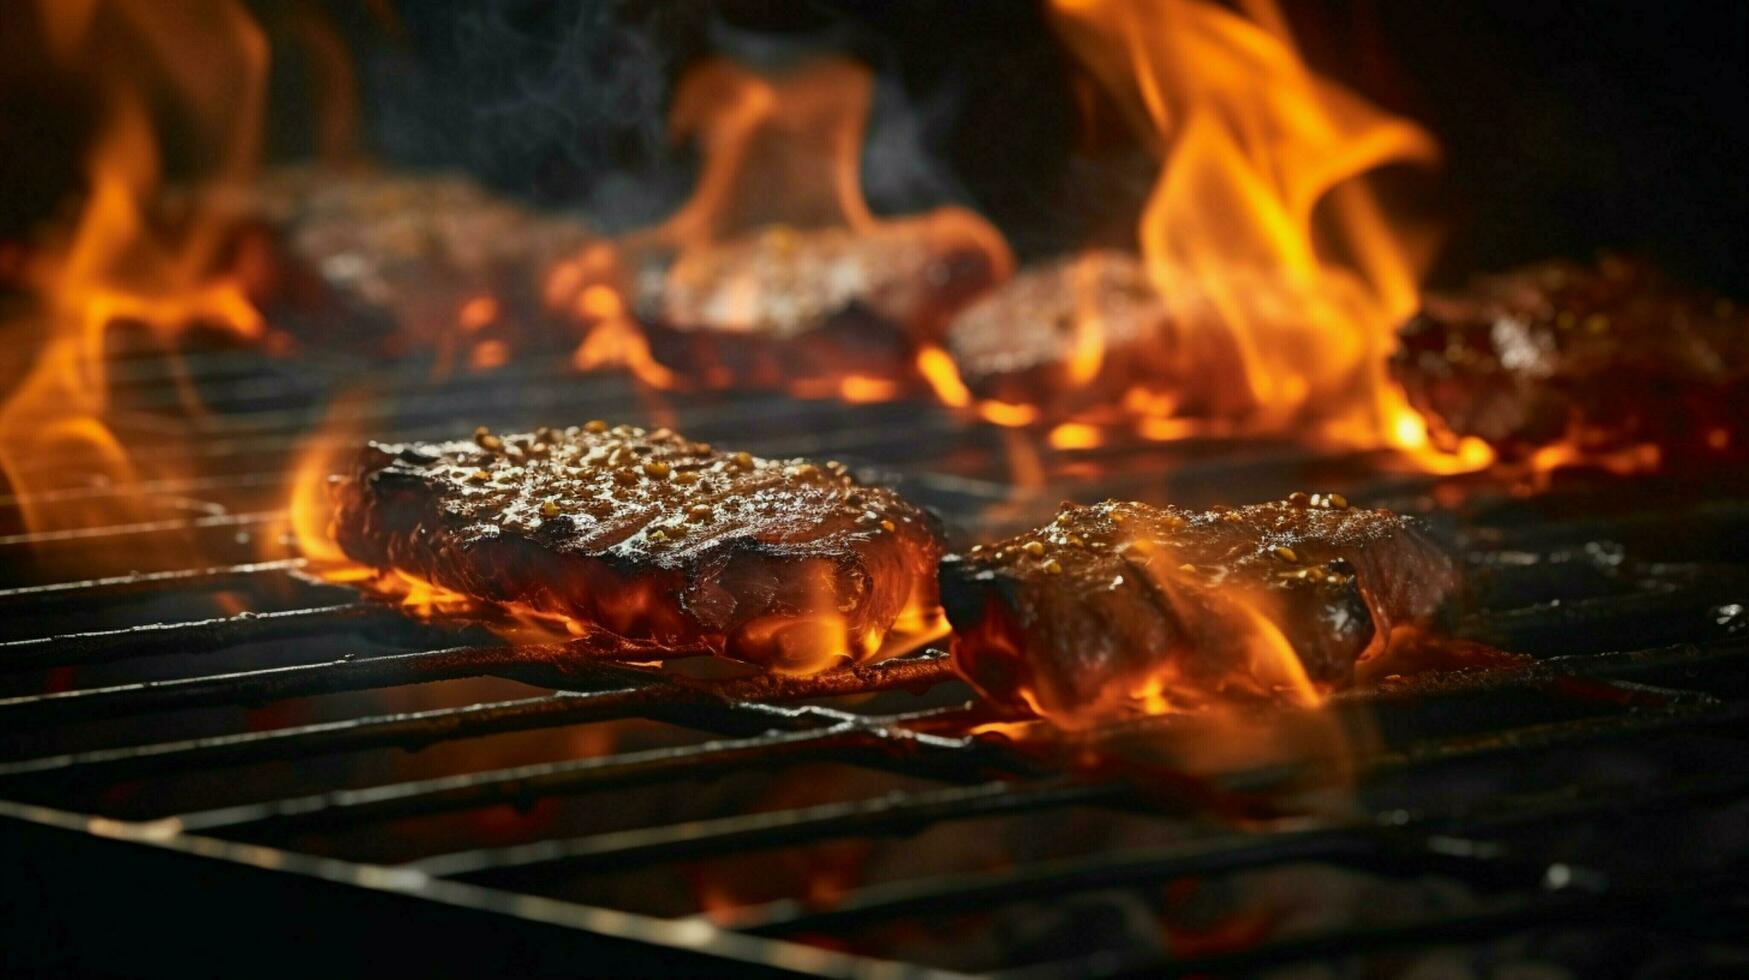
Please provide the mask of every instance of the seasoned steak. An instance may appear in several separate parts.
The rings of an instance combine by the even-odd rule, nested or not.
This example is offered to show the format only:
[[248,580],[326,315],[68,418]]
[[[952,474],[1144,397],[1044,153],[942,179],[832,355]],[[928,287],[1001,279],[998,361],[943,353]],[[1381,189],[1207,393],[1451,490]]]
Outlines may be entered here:
[[1351,508],[1340,495],[1295,495],[1283,502],[1201,511],[1110,501],[1094,506],[1065,505],[1051,524],[1006,541],[944,558],[940,567],[942,602],[956,633],[953,658],[960,674],[997,702],[1027,706],[1062,723],[1079,724],[1160,700],[1180,706],[1233,696],[1270,697],[1349,684],[1358,661],[1379,651],[1391,628],[1429,616],[1455,587],[1453,563],[1408,520],[1386,511]]
[[888,490],[857,485],[840,464],[766,459],[714,450],[671,433],[591,422],[584,427],[502,436],[480,431],[473,441],[368,446],[333,484],[335,541],[348,557],[375,568],[397,570],[486,602],[512,604],[636,638],[672,645],[704,646],[781,671],[810,672],[873,654],[903,611],[934,609],[934,567],[941,548],[931,519]]
[[285,169],[270,174],[245,197],[221,203],[239,217],[236,267],[252,297],[277,323],[292,322],[298,336],[322,341],[321,330],[339,330],[335,340],[356,351],[360,323],[375,326],[382,354],[435,349],[461,352],[481,342],[497,341],[514,351],[543,345],[565,349],[575,340],[559,321],[545,316],[541,295],[547,270],[591,240],[589,229],[574,217],[536,213],[457,174]]
[[655,359],[687,378],[724,385],[770,387],[811,378],[834,379],[853,373],[896,381],[909,373],[917,338],[938,335],[947,319],[969,300],[1007,276],[1013,262],[999,233],[975,214],[948,207],[925,215],[887,221],[863,232],[840,227],[800,230],[781,225],[715,244],[677,249],[634,249],[628,257],[632,314],[643,324]]
[[1591,267],[1558,260],[1481,278],[1459,293],[1427,296],[1421,311],[1401,329],[1392,368],[1414,407],[1426,417],[1434,440],[1449,448],[1468,435],[1483,439],[1505,459],[1520,459],[1552,444],[1565,443],[1580,451],[1605,452],[1647,442],[1678,456],[1742,453],[1749,434],[1749,311],[1717,296],[1682,286],[1644,262],[1607,257]]
[[1136,256],[1113,250],[1097,250],[1033,265],[967,307],[949,324],[943,340],[969,390],[977,397],[1037,406],[1045,419],[1058,419],[1088,408],[1119,403],[1130,391],[1169,393],[1177,410],[1196,412],[1245,409],[1248,403],[1226,402],[1247,389],[1241,374],[1222,380],[1223,372],[1236,372],[1241,363],[1224,331],[1194,329],[1195,325],[1220,322],[1203,293],[1187,280],[1167,298]]

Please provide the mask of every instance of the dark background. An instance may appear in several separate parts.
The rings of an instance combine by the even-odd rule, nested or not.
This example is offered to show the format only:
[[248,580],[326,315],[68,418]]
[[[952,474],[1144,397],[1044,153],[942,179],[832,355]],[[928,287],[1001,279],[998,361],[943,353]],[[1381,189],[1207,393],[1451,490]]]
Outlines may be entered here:
[[[311,102],[325,76],[311,31],[338,40],[351,55],[360,95],[363,149],[371,157],[410,165],[463,167],[496,187],[545,204],[582,207],[609,229],[653,220],[686,194],[695,160],[662,136],[669,86],[689,60],[716,50],[773,65],[818,50],[843,51],[871,63],[880,76],[864,179],[877,210],[900,211],[952,199],[968,202],[998,223],[1025,257],[1104,238],[1121,239],[1152,179],[1155,164],[1136,148],[1106,140],[1090,148],[1073,95],[1073,71],[1036,6],[1023,0],[724,0],[714,3],[505,0],[333,0],[298,4],[259,2],[250,4],[274,41],[272,156],[306,157],[319,146]],[[1499,0],[1447,4],[1374,0],[1303,0],[1286,5],[1315,67],[1433,129],[1448,154],[1436,186],[1449,237],[1435,281],[1532,259],[1612,248],[1648,253],[1682,273],[1744,296],[1749,290],[1749,3],[1604,0],[1562,4]],[[26,6],[0,30],[0,237],[18,237],[76,189],[92,94],[42,60]],[[167,149],[172,174],[199,165]]]

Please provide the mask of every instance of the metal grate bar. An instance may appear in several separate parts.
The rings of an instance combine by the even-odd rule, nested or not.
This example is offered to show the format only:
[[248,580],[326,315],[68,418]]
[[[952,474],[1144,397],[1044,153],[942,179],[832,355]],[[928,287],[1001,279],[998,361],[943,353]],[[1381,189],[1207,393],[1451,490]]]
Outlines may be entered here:
[[719,924],[761,935],[836,931],[893,918],[983,908],[989,904],[1189,876],[1199,876],[1310,861],[1334,861],[1388,870],[1405,868],[1405,860],[1415,855],[1446,866],[1451,850],[1434,837],[1431,849],[1426,835],[1458,834],[1471,838],[1607,812],[1631,812],[1728,799],[1749,790],[1749,773],[1654,787],[1634,794],[1597,794],[1502,807],[1496,814],[1402,817],[1397,812],[1381,815],[1372,824],[1257,834],[1223,834],[1162,848],[1126,850],[1035,864],[1007,871],[945,876],[871,885],[853,891],[830,909],[817,909],[792,899],[742,909],[716,917]]
[[286,511],[270,511],[235,514],[210,515],[196,518],[177,518],[118,525],[86,527],[51,531],[24,532],[0,536],[0,547],[40,547],[45,545],[64,546],[84,545],[92,542],[118,538],[223,528],[240,528],[257,526],[286,520]]
[[14,672],[174,654],[179,655],[208,653],[244,644],[318,636],[361,627],[407,624],[407,617],[378,605],[348,603],[318,607],[257,613],[245,612],[234,616],[173,623],[158,623],[112,630],[67,634],[0,642],[0,672]]
[[1131,793],[1122,783],[1091,783],[1072,780],[1052,780],[1020,787],[1004,781],[918,792],[895,792],[876,798],[733,816],[508,847],[473,850],[425,858],[407,865],[432,876],[494,879],[505,873],[538,869],[542,874],[606,870],[659,861],[684,860],[735,851],[799,844],[826,838],[913,833],[946,821],[1114,800]]
[[[258,471],[219,476],[148,480],[129,483],[107,483],[100,486],[77,486],[31,493],[30,500],[33,504],[137,498],[142,496],[153,497],[177,497],[206,492],[265,488],[283,490],[286,481],[283,473]],[[0,507],[17,508],[24,502],[15,494],[0,494]]]
[[[1073,782],[1064,786],[1070,797],[1052,802],[1001,781],[976,788],[976,802],[968,803],[953,792],[899,794],[862,802],[840,803],[651,828],[439,856],[415,863],[423,872],[466,877],[555,864],[578,870],[594,870],[636,862],[688,858],[714,852],[793,844],[824,837],[842,837],[921,830],[928,823],[1071,803],[1112,802],[1138,792],[1120,782]],[[1384,754],[1361,764],[1367,775],[1442,760],[1525,749],[1528,741],[1491,736],[1489,741],[1475,740],[1463,747],[1434,741],[1435,750]],[[1544,731],[1536,742],[1543,748],[1592,736],[1593,726],[1574,725],[1568,727],[1563,740]],[[1742,723],[1749,711],[1734,712],[1733,723]],[[1234,782],[1254,782],[1254,774],[1240,774]],[[1004,803],[1004,792],[1015,798]]]
[[406,713],[371,716],[271,730],[81,752],[0,763],[0,778],[53,775],[86,780],[96,772],[134,775],[193,766],[216,766],[391,746],[414,749],[441,741],[562,725],[636,717],[653,717],[712,730],[746,728],[748,734],[773,727],[784,717],[782,711],[751,702],[796,701],[930,685],[952,676],[944,655],[931,655],[845,669],[802,679],[759,675],[721,682],[674,686],[651,684],[642,687],[582,693],[561,692],[539,697]]
[[[532,800],[550,795],[591,791],[706,775],[719,775],[738,769],[778,767],[814,761],[866,763],[925,752],[962,752],[969,748],[959,741],[923,736],[895,727],[913,716],[854,717],[827,728],[778,731],[749,738],[716,740],[701,744],[535,764],[292,798],[178,815],[178,823],[189,832],[206,832],[268,823],[274,830],[308,826],[326,827],[453,809]],[[975,776],[977,769],[960,768],[961,775]],[[1000,754],[991,750],[986,754],[994,761]]]
[[106,598],[158,591],[186,591],[195,589],[229,587],[250,582],[265,576],[279,576],[306,567],[306,559],[300,557],[200,569],[185,569],[131,574],[93,579],[0,589],[0,606],[35,605],[48,600]]
[[17,728],[50,726],[125,716],[224,705],[258,705],[275,700],[479,676],[489,673],[510,673],[529,668],[527,657],[544,652],[504,645],[454,647],[368,657],[349,655],[319,663],[168,680],[159,680],[0,699],[0,725]]

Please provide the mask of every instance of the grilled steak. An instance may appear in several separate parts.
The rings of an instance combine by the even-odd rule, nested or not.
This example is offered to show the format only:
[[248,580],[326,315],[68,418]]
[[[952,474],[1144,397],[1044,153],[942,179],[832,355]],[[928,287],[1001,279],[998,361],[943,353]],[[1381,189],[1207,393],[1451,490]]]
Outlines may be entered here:
[[1464,436],[1480,437],[1506,459],[1523,458],[1546,446],[1564,442],[1579,451],[1605,452],[1647,442],[1678,456],[1742,453],[1749,430],[1749,312],[1723,299],[1679,285],[1643,262],[1608,257],[1593,266],[1554,261],[1479,279],[1462,293],[1428,296],[1420,313],[1402,328],[1392,368],[1438,443],[1452,448]]
[[773,225],[758,233],[711,245],[678,249],[634,249],[627,258],[632,312],[645,329],[655,359],[684,376],[723,385],[772,387],[803,379],[835,379],[851,373],[894,380],[908,376],[917,338],[936,335],[952,312],[1008,274],[1012,261],[1000,234],[972,212],[948,208],[920,216],[884,222],[867,232],[838,227],[806,230]]
[[474,441],[369,446],[334,483],[334,538],[348,557],[373,567],[397,570],[481,600],[556,614],[628,637],[673,645],[704,646],[781,671],[810,672],[872,654],[903,611],[934,609],[934,565],[941,549],[930,518],[888,490],[859,486],[840,465],[768,460],[713,449],[670,433],[592,423],[581,428],[499,436],[480,431]]
[[1453,564],[1410,521],[1385,511],[1351,508],[1339,495],[1295,495],[1287,501],[1201,512],[1127,502],[1064,506],[1052,524],[1006,541],[944,558],[941,564],[942,602],[955,631],[954,660],[959,673],[989,697],[1071,724],[1107,716],[1156,698],[1181,706],[1231,696],[1273,697],[1288,688],[1339,687],[1351,681],[1357,661],[1376,653],[1393,627],[1427,617],[1445,600],[1455,583]]
[[1188,280],[1166,298],[1138,259],[1121,251],[1099,250],[1031,266],[963,310],[948,327],[943,340],[969,390],[977,397],[1037,406],[1046,420],[1059,419],[1089,408],[1117,403],[1132,390],[1170,393],[1178,409],[1189,412],[1243,411],[1249,404],[1225,401],[1246,390],[1243,377],[1218,378],[1224,366],[1241,364],[1224,331],[1191,329],[1195,324],[1218,322],[1204,294]]
[[450,347],[460,349],[495,340],[516,348],[571,345],[575,338],[555,319],[545,317],[541,292],[548,269],[591,239],[588,229],[576,219],[538,214],[457,175],[365,172],[336,173],[291,167],[269,175],[243,199],[219,203],[239,216],[236,266],[253,298],[278,323],[292,322],[297,336],[321,341],[320,331],[338,329],[349,350],[356,350],[360,324],[375,328],[382,353]]

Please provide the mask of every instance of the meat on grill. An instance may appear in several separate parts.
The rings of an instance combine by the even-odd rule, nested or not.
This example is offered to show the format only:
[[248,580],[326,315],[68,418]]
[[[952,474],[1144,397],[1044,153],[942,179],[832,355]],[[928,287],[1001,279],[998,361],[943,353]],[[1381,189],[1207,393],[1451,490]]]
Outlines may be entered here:
[[[1196,329],[1197,325],[1220,322],[1205,293],[1188,277],[1166,297],[1138,258],[1117,250],[1096,250],[1037,264],[1020,271],[1013,279],[969,305],[948,325],[943,340],[969,390],[977,397],[1037,406],[1046,419],[1058,419],[1090,408],[1117,403],[1131,390],[1169,392],[1178,410],[1193,413],[1243,411],[1249,404],[1229,401],[1247,389],[1242,375],[1222,376],[1242,363],[1225,331]],[[1261,285],[1246,294],[1264,295]]]
[[240,199],[215,202],[238,217],[235,265],[253,299],[279,324],[291,323],[295,334],[320,341],[321,330],[341,330],[336,340],[357,351],[361,328],[375,335],[384,354],[498,340],[513,346],[569,346],[575,339],[557,319],[546,316],[541,295],[546,274],[556,262],[584,246],[592,236],[581,220],[558,214],[539,214],[458,175],[437,173],[339,172],[289,167],[269,174]]
[[[1180,706],[1233,696],[1272,697],[1289,680],[1328,689],[1351,683],[1357,662],[1378,653],[1392,628],[1426,618],[1440,606],[1456,586],[1453,562],[1410,521],[1391,512],[1350,507],[1340,495],[1294,495],[1285,501],[1202,511],[1111,501],[1093,506],[1065,504],[1053,523],[1014,538],[942,559],[941,600],[955,631],[954,658],[957,671],[990,698],[1072,724],[1120,713],[1147,699],[1160,698]],[[1268,662],[1274,633],[1290,647],[1299,667]]]
[[1682,286],[1644,262],[1611,257],[1589,266],[1557,260],[1475,280],[1464,292],[1427,296],[1421,311],[1403,327],[1392,367],[1414,406],[1427,418],[1433,439],[1449,448],[1466,436],[1480,437],[1506,459],[1520,459],[1558,442],[1582,451],[1608,452],[1647,442],[1679,457],[1741,453],[1749,433],[1749,311],[1716,296]]
[[909,374],[917,338],[937,336],[948,318],[968,301],[1007,276],[1013,261],[999,233],[979,217],[962,209],[946,208],[928,214],[884,222],[866,231],[840,227],[800,230],[781,225],[716,244],[685,248],[633,250],[627,261],[633,313],[646,330],[654,358],[682,375],[726,386],[776,387],[800,378],[837,378],[851,373],[897,380]]
[[873,653],[903,611],[935,609],[934,567],[941,550],[933,520],[888,490],[860,485],[838,464],[766,459],[715,450],[672,433],[592,422],[583,427],[504,436],[480,432],[473,441],[367,446],[346,473],[332,479],[334,538],[348,557],[377,569],[396,570],[480,600],[565,616],[584,626],[669,645],[709,647],[727,656],[785,671],[810,672]]

